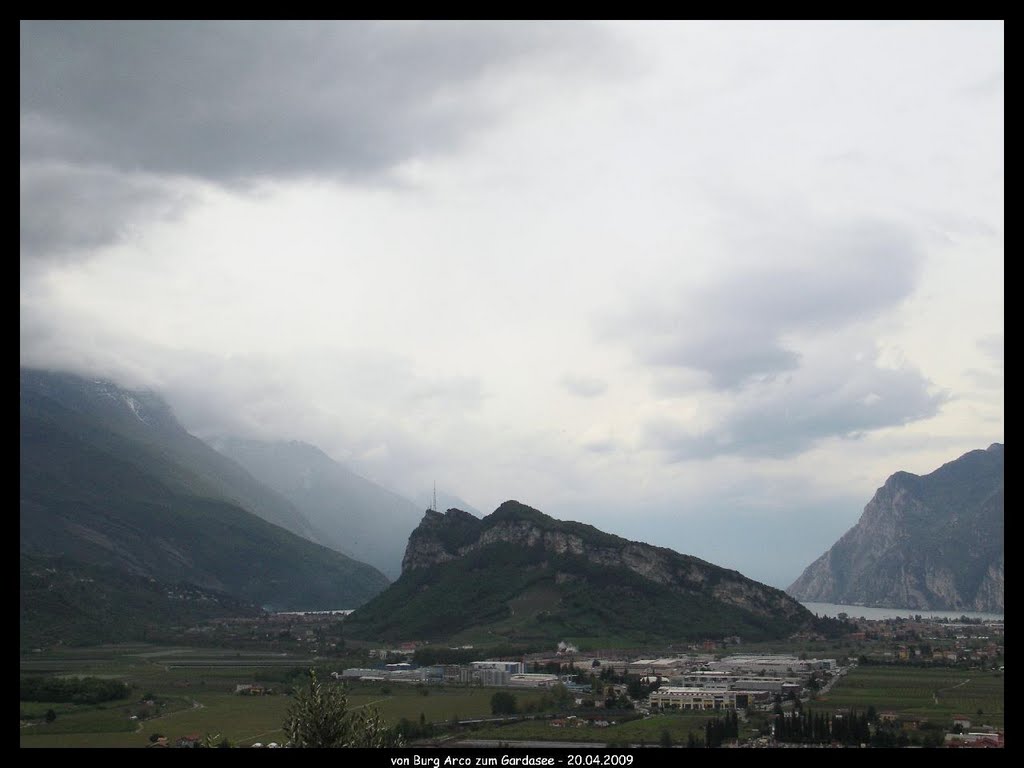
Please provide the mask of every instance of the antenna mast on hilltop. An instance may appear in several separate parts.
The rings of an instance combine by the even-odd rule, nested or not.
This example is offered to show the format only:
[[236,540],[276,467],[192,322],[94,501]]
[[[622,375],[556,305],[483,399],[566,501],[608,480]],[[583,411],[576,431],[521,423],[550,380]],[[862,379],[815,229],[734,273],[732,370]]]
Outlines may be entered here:
[[433,494],[432,510],[436,512],[437,511],[436,496],[436,481],[434,481]]

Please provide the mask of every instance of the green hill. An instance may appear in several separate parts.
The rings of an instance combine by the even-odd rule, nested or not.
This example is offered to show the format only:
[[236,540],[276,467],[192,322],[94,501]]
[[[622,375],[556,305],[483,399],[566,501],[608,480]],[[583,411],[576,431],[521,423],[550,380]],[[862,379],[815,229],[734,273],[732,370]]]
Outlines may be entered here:
[[614,536],[584,524],[556,520],[534,509],[510,500],[482,520],[454,508],[443,515],[429,510],[410,538],[400,578],[385,591],[353,613],[346,622],[347,635],[393,641],[399,640],[549,644],[566,639],[592,646],[662,644],[738,635],[750,640],[782,637],[816,627],[815,617],[781,591],[753,581],[737,573],[687,555]]
[[91,565],[65,557],[22,555],[20,571],[20,631],[22,648],[48,646],[59,640],[64,645],[76,645],[121,642],[127,639],[160,640],[201,620],[229,616],[259,616],[262,612],[256,605],[213,590],[203,589],[187,583],[168,584],[113,568]]

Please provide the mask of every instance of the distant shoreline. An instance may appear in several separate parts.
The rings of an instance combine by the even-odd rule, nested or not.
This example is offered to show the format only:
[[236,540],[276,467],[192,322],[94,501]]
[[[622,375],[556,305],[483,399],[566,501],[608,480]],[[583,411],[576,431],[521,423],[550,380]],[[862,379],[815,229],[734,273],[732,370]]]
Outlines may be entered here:
[[912,608],[889,608],[800,601],[804,606],[813,613],[830,617],[837,617],[840,612],[845,613],[852,618],[878,619],[899,618],[908,618],[919,615],[923,618],[936,619],[947,618],[951,620],[965,616],[972,619],[980,619],[984,621],[1004,621],[1004,614],[958,610],[924,610]]

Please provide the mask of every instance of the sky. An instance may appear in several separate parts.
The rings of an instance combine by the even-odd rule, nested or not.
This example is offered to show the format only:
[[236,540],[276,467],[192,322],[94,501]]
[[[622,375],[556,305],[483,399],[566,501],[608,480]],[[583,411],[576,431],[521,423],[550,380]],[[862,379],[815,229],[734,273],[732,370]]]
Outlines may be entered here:
[[875,490],[896,470],[925,474],[965,453],[1004,440],[1004,35],[1002,22],[337,22],[21,22],[20,30],[20,364],[75,372],[161,392],[193,434],[308,441],[359,474],[414,499],[436,485],[486,513],[512,498],[555,516],[692,554],[783,589],[856,522]]

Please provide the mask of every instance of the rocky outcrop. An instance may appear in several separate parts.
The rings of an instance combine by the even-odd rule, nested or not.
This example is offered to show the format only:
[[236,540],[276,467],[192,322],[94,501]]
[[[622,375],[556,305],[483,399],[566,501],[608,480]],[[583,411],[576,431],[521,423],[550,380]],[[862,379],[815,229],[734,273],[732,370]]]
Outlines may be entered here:
[[1004,542],[1003,503],[1004,465],[1002,444],[994,444],[986,450],[973,451],[923,477],[900,471],[890,477],[865,508],[859,522],[813,564],[786,591],[799,600],[870,606],[939,610],[1003,611],[1003,584]]
[[783,592],[747,578],[739,573],[675,551],[625,539],[605,533],[585,524],[557,520],[515,501],[503,503],[492,515],[480,519],[454,508],[443,514],[427,510],[419,527],[411,535],[403,562],[403,574],[456,560],[497,544],[507,544],[519,547],[538,548],[554,556],[573,555],[602,568],[627,570],[649,581],[678,591],[707,592],[715,599],[759,615],[797,617],[805,610]]
[[736,636],[752,641],[786,638],[800,632],[827,633],[837,629],[814,615],[782,591],[688,555],[611,535],[585,524],[558,520],[511,500],[481,519],[454,508],[443,514],[429,510],[408,540],[401,578],[346,619],[346,634],[356,639],[490,645],[503,644],[520,648],[550,647],[566,639],[593,647],[668,645]]

